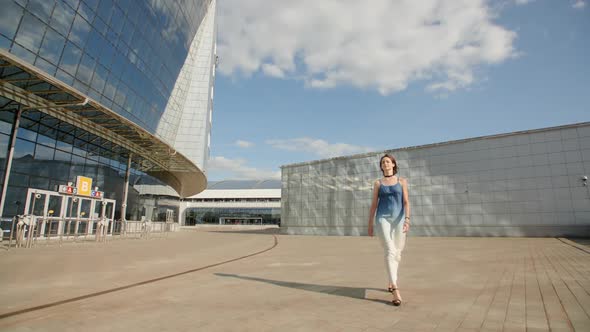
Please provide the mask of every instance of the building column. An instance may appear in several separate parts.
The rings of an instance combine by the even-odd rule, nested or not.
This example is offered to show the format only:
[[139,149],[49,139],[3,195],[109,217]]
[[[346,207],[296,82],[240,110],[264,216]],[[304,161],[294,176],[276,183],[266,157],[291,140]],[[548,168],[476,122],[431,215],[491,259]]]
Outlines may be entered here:
[[121,217],[123,232],[126,233],[126,215],[128,196],[128,190],[130,174],[132,155],[133,154],[129,153],[126,170],[123,192],[123,199],[121,211]]
[[5,204],[6,204],[6,197],[9,180],[14,152],[15,143],[20,121],[22,110],[20,106],[15,114],[15,119],[12,127],[7,158],[6,163],[3,186],[2,187],[2,191],[0,197],[0,217],[2,217]]
[[179,209],[178,218],[177,223],[178,221],[179,226],[185,226],[186,219],[186,215],[185,215],[187,207],[187,202],[183,201],[181,201],[179,205]]

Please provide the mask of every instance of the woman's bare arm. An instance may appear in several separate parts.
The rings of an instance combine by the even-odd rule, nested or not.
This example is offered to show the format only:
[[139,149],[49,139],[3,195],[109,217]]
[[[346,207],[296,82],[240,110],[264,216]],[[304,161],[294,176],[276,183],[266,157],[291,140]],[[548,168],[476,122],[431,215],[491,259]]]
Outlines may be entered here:
[[377,207],[378,198],[379,186],[379,182],[377,179],[374,184],[372,199],[372,203],[370,208],[368,222],[368,232],[369,236],[373,236],[373,226],[375,214]]
[[406,179],[404,178],[400,178],[403,190],[403,200],[405,216],[403,231],[406,232],[409,230],[410,224],[411,206],[410,206],[408,190],[408,183]]

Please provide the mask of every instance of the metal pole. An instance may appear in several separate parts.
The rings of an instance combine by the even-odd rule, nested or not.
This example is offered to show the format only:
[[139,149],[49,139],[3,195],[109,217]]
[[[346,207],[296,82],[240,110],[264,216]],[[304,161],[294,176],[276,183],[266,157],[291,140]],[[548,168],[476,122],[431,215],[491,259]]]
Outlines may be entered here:
[[69,200],[70,205],[68,222],[67,223],[67,233],[68,239],[69,239],[71,231],[71,226],[73,207],[74,201],[74,197],[70,197]]
[[74,242],[76,242],[78,238],[79,229],[80,225],[80,216],[81,212],[82,200],[83,199],[79,198],[77,200],[77,209],[76,222],[74,230]]
[[8,155],[6,161],[6,165],[3,185],[2,190],[0,197],[0,219],[3,215],[3,212],[6,201],[6,196],[9,179],[11,171],[12,161],[14,153],[14,149],[16,141],[17,132],[19,127],[20,119],[22,112],[20,106],[15,115],[15,119],[12,128]]
[[[29,215],[31,218],[35,218],[34,215],[37,196],[36,190],[34,193],[33,191],[33,198],[31,211],[30,215],[27,210],[25,211],[25,215]],[[36,218],[35,220],[29,227],[29,236],[26,243],[27,243],[26,248],[30,248],[32,243],[31,241],[31,237],[33,233],[33,231],[36,225]]]
[[128,197],[128,190],[130,174],[132,155],[133,154],[129,153],[127,164],[126,172],[124,181],[123,196],[123,201],[121,211],[121,219],[122,225],[121,225],[123,229],[121,231],[125,236],[126,232],[126,213]]

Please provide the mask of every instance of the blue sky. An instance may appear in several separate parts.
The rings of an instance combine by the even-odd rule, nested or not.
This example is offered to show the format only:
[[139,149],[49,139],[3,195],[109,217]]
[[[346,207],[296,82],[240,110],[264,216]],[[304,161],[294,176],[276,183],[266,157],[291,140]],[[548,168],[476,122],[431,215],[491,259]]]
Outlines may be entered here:
[[220,62],[216,77],[211,150],[208,172],[208,180],[280,178],[280,165],[345,155],[441,142],[465,138],[590,121],[590,7],[586,0],[522,0],[488,1],[464,0],[399,2],[374,0],[369,7],[361,2],[341,0],[307,1],[224,0],[218,2],[218,52]]

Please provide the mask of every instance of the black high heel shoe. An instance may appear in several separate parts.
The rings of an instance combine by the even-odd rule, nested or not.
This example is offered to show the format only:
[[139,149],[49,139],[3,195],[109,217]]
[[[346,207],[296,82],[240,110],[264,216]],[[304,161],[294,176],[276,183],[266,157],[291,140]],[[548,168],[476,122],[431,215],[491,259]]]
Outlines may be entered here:
[[387,289],[387,290],[389,293],[393,293],[394,289],[393,286],[389,286]]
[[[400,306],[402,302],[401,299],[397,298],[391,301],[394,306]],[[397,290],[399,289],[397,288],[395,288],[391,287],[391,292],[393,293]]]

